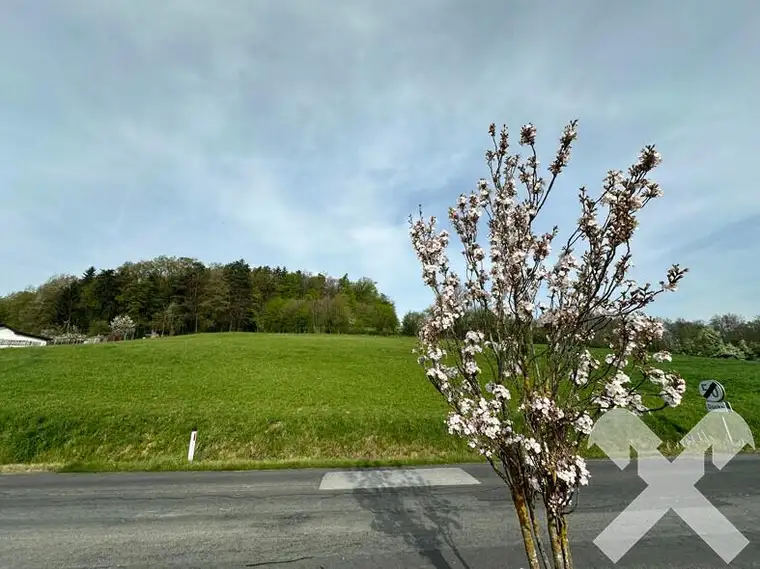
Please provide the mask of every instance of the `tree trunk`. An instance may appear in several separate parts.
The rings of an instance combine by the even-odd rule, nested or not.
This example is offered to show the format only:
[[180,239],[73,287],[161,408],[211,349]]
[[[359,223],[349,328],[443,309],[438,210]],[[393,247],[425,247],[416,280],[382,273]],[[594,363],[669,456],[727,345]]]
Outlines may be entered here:
[[565,515],[552,513],[547,510],[547,521],[550,540],[551,544],[552,556],[555,569],[573,569],[573,564],[570,552],[567,519]]
[[512,487],[511,491],[514,504],[519,522],[529,566],[529,569],[541,569],[533,532],[533,523],[531,514],[525,497],[521,489]]

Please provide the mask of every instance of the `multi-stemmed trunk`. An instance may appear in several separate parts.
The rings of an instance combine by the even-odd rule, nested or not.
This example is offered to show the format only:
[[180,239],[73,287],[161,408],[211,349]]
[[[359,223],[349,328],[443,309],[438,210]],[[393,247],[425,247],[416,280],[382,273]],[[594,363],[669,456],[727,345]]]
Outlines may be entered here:
[[548,507],[546,517],[551,557],[544,551],[541,538],[541,530],[536,516],[535,505],[530,502],[523,491],[518,488],[512,488],[511,493],[520,527],[528,563],[529,569],[573,569],[572,557],[570,553],[567,517],[564,513],[552,513]]

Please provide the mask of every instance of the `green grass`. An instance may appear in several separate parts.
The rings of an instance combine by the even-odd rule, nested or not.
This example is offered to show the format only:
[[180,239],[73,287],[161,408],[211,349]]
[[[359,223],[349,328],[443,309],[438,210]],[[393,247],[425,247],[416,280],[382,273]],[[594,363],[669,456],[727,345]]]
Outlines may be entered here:
[[[64,470],[130,470],[275,468],[305,466],[374,466],[478,460],[463,442],[448,435],[444,425],[445,403],[425,378],[411,351],[415,341],[405,338],[303,335],[215,334],[107,344],[0,350],[0,471],[33,468]],[[677,442],[704,414],[704,403],[695,389],[701,379],[716,378],[725,383],[733,408],[746,418],[754,433],[760,432],[760,366],[752,363],[676,357],[674,364],[690,383],[682,408],[662,412],[649,420],[663,440]],[[196,425],[199,437],[194,464],[188,465],[186,457],[190,431]]]

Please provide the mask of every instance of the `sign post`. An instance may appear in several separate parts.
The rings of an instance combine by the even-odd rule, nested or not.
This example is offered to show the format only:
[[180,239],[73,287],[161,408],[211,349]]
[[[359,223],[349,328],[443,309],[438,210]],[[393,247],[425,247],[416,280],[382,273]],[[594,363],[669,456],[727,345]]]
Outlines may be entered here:
[[[722,384],[715,380],[708,380],[700,382],[699,387],[700,394],[705,398],[707,411],[731,412],[732,410],[729,402],[725,401],[726,391]],[[724,417],[723,422],[729,440],[733,445],[733,439]]]
[[188,461],[192,462],[194,457],[195,450],[197,438],[197,428],[194,427],[191,433],[188,454]]

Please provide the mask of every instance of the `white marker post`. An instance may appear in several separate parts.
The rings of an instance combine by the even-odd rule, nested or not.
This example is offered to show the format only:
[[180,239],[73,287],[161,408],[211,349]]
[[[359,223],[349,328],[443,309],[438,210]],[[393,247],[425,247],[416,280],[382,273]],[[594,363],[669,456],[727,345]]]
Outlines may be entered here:
[[188,461],[192,462],[194,456],[197,438],[197,428],[193,428],[190,439],[188,454]]

